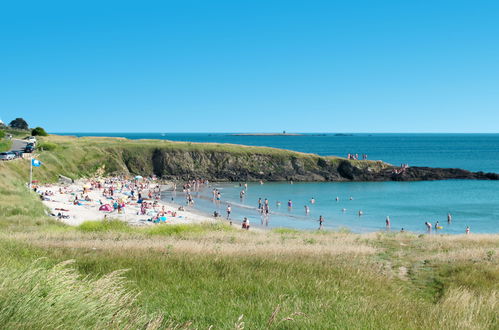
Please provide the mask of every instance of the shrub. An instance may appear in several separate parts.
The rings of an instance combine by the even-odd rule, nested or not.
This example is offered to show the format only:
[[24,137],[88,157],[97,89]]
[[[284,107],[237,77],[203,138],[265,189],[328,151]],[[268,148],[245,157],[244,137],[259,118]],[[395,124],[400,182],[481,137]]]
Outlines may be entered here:
[[0,131],[0,139],[4,138],[5,136],[5,131],[1,130]]
[[34,136],[48,136],[48,135],[45,130],[41,127],[37,127],[35,128],[31,131],[31,135]]

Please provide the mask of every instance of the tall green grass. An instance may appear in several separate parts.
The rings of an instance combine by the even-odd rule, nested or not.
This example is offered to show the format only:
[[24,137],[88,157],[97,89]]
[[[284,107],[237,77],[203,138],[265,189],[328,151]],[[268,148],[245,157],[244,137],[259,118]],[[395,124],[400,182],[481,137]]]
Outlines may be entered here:
[[98,329],[123,328],[138,329],[156,329],[164,326],[163,316],[143,313],[136,305],[137,293],[126,289],[126,281],[123,271],[116,271],[98,278],[82,277],[66,262],[48,268],[42,264],[35,262],[27,267],[14,269],[0,268],[0,323],[3,329],[50,329],[65,328]]
[[107,221],[86,221],[76,227],[78,231],[98,233],[102,232],[127,233],[140,234],[148,236],[168,236],[186,234],[196,234],[218,232],[225,232],[234,231],[234,228],[222,223],[183,224],[161,224],[161,223],[149,226],[139,227],[132,227],[126,223],[120,220],[111,219]]

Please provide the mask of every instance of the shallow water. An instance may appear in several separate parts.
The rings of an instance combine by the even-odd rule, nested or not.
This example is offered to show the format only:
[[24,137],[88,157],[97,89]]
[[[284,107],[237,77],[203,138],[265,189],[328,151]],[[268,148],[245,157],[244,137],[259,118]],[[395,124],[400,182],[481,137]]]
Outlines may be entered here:
[[[365,232],[385,230],[385,219],[389,215],[391,223],[391,230],[399,231],[403,228],[408,231],[417,232],[426,232],[424,222],[428,221],[434,224],[438,220],[443,229],[438,232],[451,234],[464,233],[466,226],[470,226],[472,232],[482,233],[499,232],[499,196],[496,192],[499,188],[499,181],[481,181],[455,180],[450,181],[414,182],[351,182],[317,183],[279,183],[249,184],[245,197],[241,200],[238,195],[242,189],[238,184],[214,184],[210,187],[201,188],[199,192],[193,192],[196,209],[212,214],[216,210],[225,217],[228,203],[232,206],[232,219],[240,221],[245,217],[249,218],[252,225],[263,226],[258,209],[258,198],[268,198],[271,211],[268,223],[269,228],[284,227],[303,229],[317,229],[319,215],[325,216],[324,228],[337,229],[345,227],[355,232]],[[185,193],[178,192],[174,195],[169,191],[163,198],[170,201],[173,196],[176,203],[185,203]],[[222,199],[220,203],[212,201],[212,190],[214,186],[222,192]],[[450,211],[452,215],[452,224],[447,224],[447,215]],[[287,202],[292,199],[293,207],[288,209]],[[305,205],[309,205],[310,213],[305,212]],[[312,196],[316,201],[314,205],[309,202]],[[363,210],[363,216],[358,215],[359,210]],[[277,200],[281,202],[280,208],[276,204]]]

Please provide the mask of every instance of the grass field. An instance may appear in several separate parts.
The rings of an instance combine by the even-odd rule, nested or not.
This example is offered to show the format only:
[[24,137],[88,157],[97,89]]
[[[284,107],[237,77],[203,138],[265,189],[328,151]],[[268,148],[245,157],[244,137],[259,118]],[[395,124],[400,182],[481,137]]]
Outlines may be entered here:
[[[43,205],[25,186],[27,163],[20,160],[0,165],[0,324],[7,329],[93,328],[98,329],[120,328],[145,329],[167,328],[228,329],[498,329],[499,255],[499,235],[419,235],[408,233],[390,233],[354,234],[343,232],[304,232],[286,229],[267,231],[242,231],[224,224],[171,226],[162,224],[151,228],[132,228],[120,222],[87,222],[78,227],[68,227],[46,217]],[[70,162],[93,143],[106,143],[89,139],[82,148],[65,151],[62,137],[60,142],[44,141],[57,144],[61,158],[56,160],[51,152],[41,154],[46,163],[45,172],[39,174],[42,180],[52,181],[60,170],[70,176],[85,175],[98,168],[99,160],[90,155],[76,166]]]

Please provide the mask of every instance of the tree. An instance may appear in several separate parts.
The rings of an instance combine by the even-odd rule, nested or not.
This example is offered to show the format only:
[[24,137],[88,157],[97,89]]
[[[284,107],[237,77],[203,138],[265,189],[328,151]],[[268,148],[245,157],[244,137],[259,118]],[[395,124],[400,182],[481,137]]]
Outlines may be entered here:
[[11,121],[9,125],[10,127],[19,129],[26,130],[29,128],[27,122],[22,118],[16,118],[16,119]]
[[45,130],[41,127],[37,127],[33,129],[31,133],[32,136],[46,136],[48,135]]

